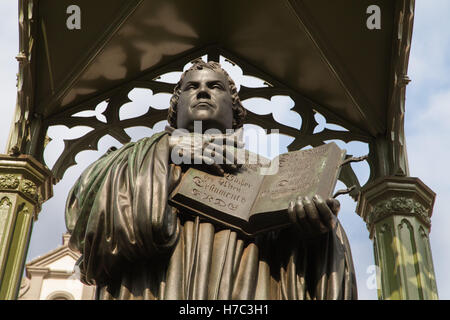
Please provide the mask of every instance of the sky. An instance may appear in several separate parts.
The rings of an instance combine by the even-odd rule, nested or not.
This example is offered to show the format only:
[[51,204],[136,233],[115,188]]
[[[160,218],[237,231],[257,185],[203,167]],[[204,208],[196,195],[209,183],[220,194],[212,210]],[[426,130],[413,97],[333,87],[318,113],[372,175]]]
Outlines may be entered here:
[[[412,81],[407,88],[405,130],[411,176],[418,177],[437,194],[432,220],[432,226],[430,238],[438,290],[440,299],[450,299],[450,278],[447,274],[450,261],[448,250],[450,243],[450,233],[447,229],[450,224],[450,217],[444,208],[445,200],[450,198],[450,175],[446,167],[450,154],[450,41],[450,0],[416,0],[416,11],[412,44],[408,75]],[[111,146],[121,147],[120,143],[108,136],[99,141],[99,152],[89,151],[81,152],[76,159],[78,165],[68,169],[62,181],[54,187],[54,197],[44,204],[38,220],[35,224],[27,257],[29,261],[55,248],[62,243],[62,235],[65,231],[64,216],[65,199],[73,182],[90,163],[104,153]],[[1,0],[0,5],[0,107],[2,113],[0,120],[0,150],[5,150],[16,101],[16,75],[18,68],[15,58],[18,52],[17,0]],[[340,197],[341,205],[340,220],[349,238],[356,270],[359,295],[359,299],[377,299],[377,293],[373,281],[374,270],[373,247],[364,222],[355,212],[355,203],[347,197]],[[271,102],[261,99],[245,102],[244,106],[252,110],[258,106],[259,113],[266,114],[273,110],[273,104],[277,105],[275,117],[280,122],[293,126],[299,126],[299,116],[289,110],[292,106],[292,101],[285,97],[274,97]],[[169,96],[162,94],[153,96],[148,90],[137,89],[129,94],[132,102],[121,109],[121,119],[145,113],[150,100],[156,108],[167,108]],[[48,135],[53,139],[45,151],[44,156],[49,168],[61,150],[63,137],[74,138],[86,133],[87,129],[79,128],[69,129],[61,126],[49,129]],[[257,86],[259,81],[244,77],[240,68],[223,63],[238,85],[243,82]],[[133,128],[126,130],[133,139],[163,130],[165,123],[158,123],[153,129]],[[338,144],[354,155],[362,155],[367,153],[367,147],[359,143]],[[365,163],[353,166],[363,184],[368,176],[368,167]],[[101,104],[90,113],[79,116],[88,116],[95,113],[100,120],[105,106]],[[291,140],[282,138],[279,151],[283,152]],[[321,125],[316,131],[329,127],[319,115],[317,119]],[[167,81],[172,81],[179,75],[173,74],[162,78]]]

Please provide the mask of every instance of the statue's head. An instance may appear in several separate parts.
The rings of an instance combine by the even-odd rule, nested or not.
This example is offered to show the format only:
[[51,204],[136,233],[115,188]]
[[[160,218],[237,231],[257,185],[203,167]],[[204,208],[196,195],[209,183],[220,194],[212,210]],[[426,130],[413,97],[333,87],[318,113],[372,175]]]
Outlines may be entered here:
[[218,62],[205,62],[200,59],[196,59],[190,68],[183,73],[179,81],[175,87],[173,95],[170,101],[168,120],[169,124],[175,128],[193,130],[194,121],[202,121],[202,126],[203,130],[212,129],[217,129],[223,132],[227,129],[237,129],[243,126],[246,113],[238,96],[237,90],[234,82]]

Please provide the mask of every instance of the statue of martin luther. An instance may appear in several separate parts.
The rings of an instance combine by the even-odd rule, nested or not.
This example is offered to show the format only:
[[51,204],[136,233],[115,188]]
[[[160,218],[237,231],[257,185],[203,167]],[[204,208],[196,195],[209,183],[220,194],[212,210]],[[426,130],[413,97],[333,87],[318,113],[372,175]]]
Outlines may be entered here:
[[[176,143],[171,137],[172,130],[183,128],[193,132],[194,121],[202,121],[203,130],[214,128],[224,133],[230,128],[237,129],[242,128],[246,112],[239,99],[234,82],[218,63],[198,60],[181,77],[171,98],[168,118],[169,126],[166,131],[125,145],[120,149],[107,153],[87,168],[76,182],[69,194],[66,206],[66,224],[71,236],[69,247],[82,253],[79,263],[83,283],[97,285],[97,299],[357,299],[355,276],[349,243],[337,217],[339,203],[336,199],[298,198],[290,203],[288,211],[293,222],[292,227],[262,234],[252,238],[244,237],[236,232],[195,216],[182,214],[168,204],[168,197],[186,170],[186,165],[177,165],[171,161],[171,154]],[[219,175],[240,169],[236,163],[231,164],[209,157],[203,152],[195,152],[212,146],[207,138],[201,138],[194,146],[177,144],[177,147],[194,158],[200,156],[205,167]],[[243,147],[239,142],[234,147]]]

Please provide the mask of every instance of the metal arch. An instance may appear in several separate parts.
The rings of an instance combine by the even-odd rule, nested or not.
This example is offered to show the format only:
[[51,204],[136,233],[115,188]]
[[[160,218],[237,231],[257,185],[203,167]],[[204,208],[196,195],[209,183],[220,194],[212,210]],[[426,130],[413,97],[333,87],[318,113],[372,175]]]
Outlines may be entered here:
[[[274,95],[289,95],[295,103],[291,110],[299,114],[302,119],[302,125],[300,130],[278,123],[271,114],[259,115],[249,111],[246,123],[258,125],[267,130],[277,128],[280,134],[287,135],[295,139],[288,147],[290,151],[297,150],[309,145],[314,146],[324,144],[326,140],[339,139],[345,142],[356,141],[371,143],[372,137],[353,126],[345,120],[334,114],[273,78],[230,53],[218,47],[211,46],[179,58],[172,63],[150,71],[123,85],[85,101],[81,104],[72,106],[56,116],[51,117],[43,122],[45,133],[51,125],[64,125],[70,128],[77,126],[87,126],[94,129],[78,139],[64,140],[64,149],[52,169],[56,182],[60,180],[69,167],[76,164],[75,157],[79,152],[86,150],[98,150],[98,142],[100,138],[108,134],[124,144],[132,140],[123,129],[136,126],[143,126],[151,128],[159,121],[166,119],[167,111],[154,108],[150,106],[147,113],[138,117],[124,120],[119,120],[119,111],[122,105],[130,101],[128,94],[135,88],[147,88],[152,90],[153,94],[160,93],[173,93],[174,84],[155,81],[160,75],[175,71],[179,72],[183,70],[184,65],[198,57],[211,53],[214,60],[222,56],[232,63],[239,65],[242,69],[244,74],[262,79],[268,83],[268,87],[253,88],[242,86],[239,93],[241,100],[258,97],[270,100]],[[357,177],[350,166],[346,166],[342,171],[340,179],[347,187],[356,186],[350,195],[356,200],[360,187]],[[106,118],[106,124],[93,117],[73,117],[77,112],[95,109],[96,105],[107,100],[107,107],[103,113]],[[318,124],[315,120],[316,109],[326,118],[327,122],[339,125],[350,131],[339,131],[327,129],[317,133],[313,133],[315,128]],[[372,169],[375,157],[370,157],[368,161]],[[43,149],[36,157],[43,162]]]

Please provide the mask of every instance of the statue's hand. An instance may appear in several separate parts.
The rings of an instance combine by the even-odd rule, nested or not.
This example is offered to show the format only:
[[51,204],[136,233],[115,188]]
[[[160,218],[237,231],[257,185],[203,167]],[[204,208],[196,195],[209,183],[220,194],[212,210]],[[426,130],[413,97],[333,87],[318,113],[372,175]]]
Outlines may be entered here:
[[337,217],[340,207],[339,201],[333,198],[329,198],[325,202],[320,196],[316,195],[311,199],[307,197],[298,197],[296,200],[289,203],[288,212],[290,220],[294,223],[300,236],[305,239],[309,239],[328,232],[336,227],[337,223]]
[[244,144],[234,135],[218,135],[214,136],[205,134],[192,133],[184,135],[177,135],[169,137],[169,144],[171,151],[172,162],[178,164],[191,164],[204,165],[217,174],[223,176],[225,172],[233,172],[239,169],[242,164],[238,159],[235,151],[240,148],[243,148]]

